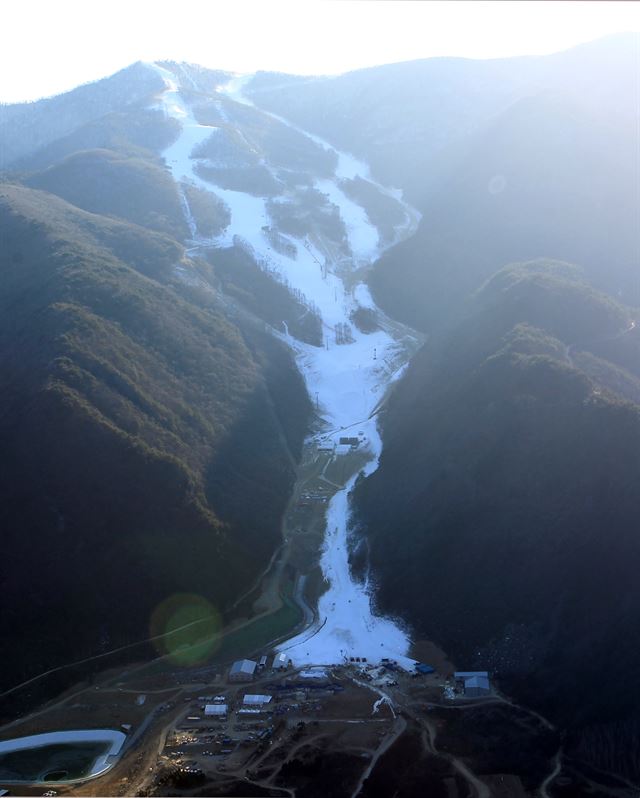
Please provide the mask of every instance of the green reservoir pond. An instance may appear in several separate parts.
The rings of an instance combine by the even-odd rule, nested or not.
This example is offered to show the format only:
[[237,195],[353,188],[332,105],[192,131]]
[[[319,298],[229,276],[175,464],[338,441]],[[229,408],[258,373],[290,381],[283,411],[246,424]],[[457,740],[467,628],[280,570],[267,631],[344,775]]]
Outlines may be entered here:
[[0,753],[0,782],[17,781],[31,782],[50,781],[66,781],[86,777],[90,772],[95,761],[98,757],[107,753],[111,747],[111,743],[106,741],[94,742],[74,742],[52,744],[2,753]]

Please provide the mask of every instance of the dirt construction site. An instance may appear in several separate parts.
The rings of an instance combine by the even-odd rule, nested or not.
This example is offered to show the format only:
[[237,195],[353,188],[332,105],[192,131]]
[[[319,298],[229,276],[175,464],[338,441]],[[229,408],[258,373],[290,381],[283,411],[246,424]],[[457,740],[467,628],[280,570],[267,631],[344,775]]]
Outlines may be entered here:
[[[377,665],[353,661],[339,666],[274,669],[265,665],[241,684],[230,679],[229,670],[164,671],[153,678],[135,671],[107,675],[98,683],[68,693],[30,717],[2,730],[2,738],[84,727],[121,729],[128,735],[118,758],[104,775],[75,783],[1,784],[13,795],[105,796],[156,795],[201,796],[351,796],[424,795],[447,798],[539,795],[541,779],[551,771],[558,742],[553,728],[523,708],[515,706],[497,692],[483,698],[469,699],[455,693],[451,675],[452,667],[435,647],[425,643],[422,652],[431,654],[436,670],[431,674],[408,673],[390,661]],[[498,746],[502,753],[499,772],[491,754]]]
[[[253,680],[243,684],[229,683],[227,673],[217,674],[208,682],[183,683],[184,673],[176,673],[174,686],[132,686],[131,682],[102,683],[62,697],[55,704],[4,731],[15,737],[87,726],[87,716],[95,727],[123,728],[129,736],[114,767],[99,778],[75,784],[21,785],[19,794],[40,795],[53,786],[58,795],[197,794],[206,786],[205,794],[268,794],[273,785],[276,795],[291,792],[276,788],[301,757],[308,759],[311,750],[317,753],[338,750],[362,763],[369,760],[384,738],[393,732],[395,714],[368,683],[358,684],[361,667],[344,667],[306,671],[265,669]],[[224,714],[205,715],[205,707],[224,707]],[[240,781],[249,792],[236,792]],[[161,675],[157,684],[168,681],[168,674]],[[17,785],[6,785],[15,794]],[[386,676],[379,682],[395,681]],[[250,784],[259,789],[251,793]]]

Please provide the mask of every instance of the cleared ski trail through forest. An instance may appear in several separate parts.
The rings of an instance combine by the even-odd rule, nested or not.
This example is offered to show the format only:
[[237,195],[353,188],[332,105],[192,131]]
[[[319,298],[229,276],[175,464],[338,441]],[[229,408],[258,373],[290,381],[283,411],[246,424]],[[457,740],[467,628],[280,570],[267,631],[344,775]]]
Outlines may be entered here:
[[[324,426],[315,442],[335,446],[334,457],[346,455],[350,447],[338,443],[343,436],[358,438],[358,452],[366,452],[366,462],[332,498],[327,507],[325,536],[320,565],[329,589],[319,598],[315,620],[310,628],[279,646],[295,664],[338,664],[355,655],[376,663],[386,656],[410,668],[408,632],[396,621],[376,615],[372,608],[372,584],[354,579],[349,566],[349,496],[359,475],[369,476],[377,467],[382,448],[376,413],[392,383],[401,375],[420,338],[406,327],[389,319],[378,309],[363,279],[367,270],[384,249],[413,234],[420,215],[400,198],[398,192],[376,184],[364,163],[280,118],[258,108],[254,109],[305,136],[326,151],[335,151],[337,163],[333,177],[314,176],[312,186],[337,208],[348,238],[349,256],[335,257],[330,242],[319,235],[298,237],[279,231],[293,256],[277,251],[265,231],[276,224],[267,211],[267,198],[220,187],[198,175],[198,165],[207,165],[207,159],[193,155],[201,144],[233,124],[224,108],[220,125],[198,123],[186,91],[182,93],[178,75],[160,65],[153,65],[165,81],[165,90],[159,97],[159,106],[182,126],[178,139],[162,153],[178,185],[187,183],[215,194],[228,208],[232,219],[222,234],[210,239],[200,237],[183,190],[180,194],[195,248],[241,246],[265,270],[303,296],[322,318],[323,344],[319,347],[293,338],[284,322],[281,329],[272,331],[290,346]],[[395,226],[393,240],[382,243],[380,231],[371,223],[364,208],[344,192],[345,182],[358,177],[368,181],[386,200],[395,202],[403,221]],[[234,102],[244,107],[256,108],[242,93],[246,76],[219,88],[219,95],[233,112]],[[378,328],[365,334],[353,322],[354,314],[361,308],[376,316]]]

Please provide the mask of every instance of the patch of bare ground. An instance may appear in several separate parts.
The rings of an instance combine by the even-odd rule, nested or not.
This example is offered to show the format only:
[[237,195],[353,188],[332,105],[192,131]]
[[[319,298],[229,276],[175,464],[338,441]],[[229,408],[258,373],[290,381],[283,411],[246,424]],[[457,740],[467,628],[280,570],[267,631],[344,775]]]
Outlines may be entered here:
[[275,780],[277,785],[292,788],[296,794],[308,798],[343,798],[351,794],[366,763],[361,754],[344,752],[335,749],[333,744],[328,738],[322,738],[313,744],[302,747],[293,758],[284,763]]
[[559,746],[559,736],[525,711],[500,703],[489,703],[457,710],[445,709],[435,706],[428,713],[429,721],[436,724],[437,736],[435,742],[438,752],[460,759],[470,770],[482,779],[508,774],[519,779],[525,792],[535,792],[539,787],[542,774],[546,774]]
[[[374,770],[365,781],[359,794],[359,798],[412,798],[423,795],[432,798],[447,798],[451,795],[460,798],[469,794],[463,790],[465,784],[446,760],[431,753],[425,745],[420,728],[414,721],[410,721],[405,731],[388,750],[379,759]],[[448,781],[455,787],[455,793],[447,785]]]
[[547,786],[547,794],[553,798],[582,798],[587,795],[591,798],[637,798],[639,792],[637,787],[614,775],[598,771],[580,763],[563,760],[562,767],[559,774],[555,777],[551,785]]
[[383,704],[375,715],[372,715],[373,705],[379,697],[369,689],[355,685],[350,685],[347,689],[328,697],[324,703],[321,717],[325,720],[329,719],[370,720],[392,719],[392,714],[387,705]]
[[420,662],[426,663],[434,667],[437,672],[445,677],[452,675],[455,670],[455,666],[448,658],[444,651],[438,647],[435,643],[427,640],[419,640],[412,643],[409,654],[410,657]]
[[492,798],[528,798],[532,793],[525,791],[524,787],[520,778],[512,774],[496,774],[492,775],[483,776],[483,780],[489,789]]
[[[144,691],[121,690],[112,688],[89,687],[75,692],[67,691],[61,700],[50,704],[42,710],[3,728],[0,734],[1,740],[54,731],[97,728],[120,728],[121,724],[130,724],[135,727],[139,726],[154,709],[173,700],[179,691],[175,688],[157,693],[148,693]],[[138,703],[138,695],[145,695],[144,703]]]
[[[273,787],[265,787],[251,782],[244,779],[239,780],[229,780],[216,783],[211,783],[205,788],[199,791],[192,792],[191,795],[215,798],[219,796],[222,798],[290,798],[291,794],[288,790],[284,790]],[[160,795],[163,793],[156,793]]]

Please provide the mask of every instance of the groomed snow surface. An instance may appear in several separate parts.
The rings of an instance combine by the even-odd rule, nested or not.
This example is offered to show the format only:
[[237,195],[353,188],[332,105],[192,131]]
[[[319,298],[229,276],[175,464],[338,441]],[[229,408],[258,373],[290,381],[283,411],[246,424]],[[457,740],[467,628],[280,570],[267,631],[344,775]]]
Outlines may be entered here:
[[[330,503],[327,515],[327,529],[321,564],[323,573],[330,586],[319,600],[318,609],[319,620],[307,631],[280,646],[279,650],[286,652],[295,665],[310,663],[337,664],[347,662],[351,656],[366,657],[368,663],[377,663],[383,658],[395,660],[403,667],[411,669],[414,663],[407,655],[410,641],[405,631],[394,621],[372,614],[369,586],[353,580],[348,561],[347,528],[349,515],[348,496],[358,475],[354,475],[345,488],[337,493]],[[373,459],[366,471],[374,471],[377,464]]]
[[[340,277],[346,265],[342,261],[338,269],[318,248],[322,243],[285,236],[298,251],[294,259],[273,250],[262,226],[274,225],[267,212],[265,198],[219,188],[199,178],[195,172],[198,161],[191,157],[194,148],[210,136],[215,128],[199,124],[181,93],[175,77],[170,71],[153,64],[165,81],[166,89],[160,98],[162,108],[183,126],[179,139],[162,153],[177,182],[188,181],[222,198],[231,210],[231,223],[221,236],[207,241],[194,237],[196,244],[215,246],[239,244],[249,250],[259,264],[299,291],[318,308],[322,319],[325,343],[320,348],[293,339],[284,324],[282,338],[291,346],[313,402],[317,402],[326,427],[321,437],[337,442],[341,435],[360,435],[371,457],[363,470],[366,476],[376,470],[382,446],[374,413],[391,381],[396,379],[408,360],[403,345],[384,330],[363,335],[349,319],[358,307],[377,310],[367,286],[360,282],[348,289]],[[410,668],[413,663],[407,656],[410,644],[408,634],[394,621],[373,615],[369,585],[354,580],[350,572],[348,547],[349,495],[357,478],[357,474],[333,498],[328,506],[326,538],[320,566],[330,587],[319,601],[317,622],[311,629],[279,646],[297,666],[307,664],[327,665],[339,664],[353,656],[366,657],[369,662],[379,662],[384,656]],[[337,206],[345,226],[352,255],[352,268],[368,264],[381,254],[378,229],[371,224],[363,208],[345,195],[338,185],[341,178],[360,176],[372,180],[367,166],[346,153],[338,153],[338,166],[332,179],[315,180],[315,186]],[[232,80],[224,90],[230,99],[250,104],[241,94],[246,77]],[[390,190],[378,186],[387,196],[393,196],[403,208],[406,219],[402,232],[409,228],[418,215]],[[337,324],[350,326],[353,342],[336,346],[335,329]],[[331,146],[315,136],[308,136],[326,149]],[[195,228],[184,200],[193,234]]]

